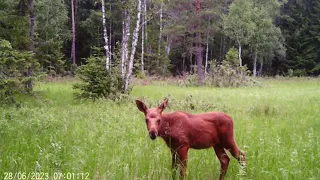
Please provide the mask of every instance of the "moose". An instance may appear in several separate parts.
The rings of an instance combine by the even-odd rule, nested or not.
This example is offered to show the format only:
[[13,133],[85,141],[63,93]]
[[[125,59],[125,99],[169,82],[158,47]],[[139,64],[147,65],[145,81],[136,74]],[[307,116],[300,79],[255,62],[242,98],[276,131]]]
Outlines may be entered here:
[[171,151],[172,158],[173,178],[175,177],[175,170],[180,169],[180,179],[186,179],[186,173],[188,154],[189,148],[198,149],[204,149],[213,147],[214,150],[220,162],[221,166],[219,180],[223,179],[227,171],[230,159],[225,151],[227,150],[231,153],[233,157],[237,159],[241,166],[245,167],[246,158],[245,153],[240,150],[235,142],[233,124],[232,118],[223,112],[214,112],[199,114],[190,114],[183,111],[178,111],[170,113],[162,113],[169,103],[167,98],[161,105],[156,108],[148,108],[145,103],[139,100],[136,100],[136,104],[139,110],[144,113],[149,136],[153,141],[159,136],[164,140]]

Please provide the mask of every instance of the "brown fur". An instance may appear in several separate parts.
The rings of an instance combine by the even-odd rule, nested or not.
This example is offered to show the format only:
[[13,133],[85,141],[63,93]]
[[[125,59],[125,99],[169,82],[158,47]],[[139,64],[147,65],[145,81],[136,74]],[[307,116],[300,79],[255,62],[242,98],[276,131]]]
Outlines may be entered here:
[[162,113],[168,104],[168,100],[166,100],[157,108],[152,108],[148,109],[146,105],[142,101],[136,100],[137,108],[145,114],[147,127],[151,139],[154,139],[158,136],[164,139],[172,154],[172,168],[176,169],[176,168],[180,167],[180,178],[185,180],[188,154],[189,148],[197,149],[214,148],[216,154],[220,161],[221,166],[220,177],[219,179],[223,179],[227,171],[230,159],[226,154],[225,149],[230,151],[231,154],[239,161],[241,165],[245,166],[245,153],[241,152],[237,146],[234,138],[233,121],[231,117],[222,112],[215,112],[193,115],[182,111],[178,111],[171,113]]

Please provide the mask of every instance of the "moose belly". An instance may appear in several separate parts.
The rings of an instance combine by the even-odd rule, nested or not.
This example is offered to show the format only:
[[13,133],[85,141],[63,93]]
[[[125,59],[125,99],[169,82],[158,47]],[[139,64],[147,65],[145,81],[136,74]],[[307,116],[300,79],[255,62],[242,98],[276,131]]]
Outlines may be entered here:
[[189,143],[191,148],[196,149],[203,149],[212,147],[216,144],[218,143],[218,138],[216,134],[212,132],[201,132],[203,133],[195,134],[190,134],[188,140],[189,138]]

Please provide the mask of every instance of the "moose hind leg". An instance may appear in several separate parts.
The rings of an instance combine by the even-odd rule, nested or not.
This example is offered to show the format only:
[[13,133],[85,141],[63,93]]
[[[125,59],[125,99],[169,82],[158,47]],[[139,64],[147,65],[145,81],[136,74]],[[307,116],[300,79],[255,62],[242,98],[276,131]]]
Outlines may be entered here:
[[227,171],[230,159],[223,148],[219,145],[216,145],[214,148],[216,154],[220,162],[221,166],[220,175],[219,179],[222,180],[224,177]]
[[232,147],[234,148],[229,149],[229,150],[233,157],[237,159],[240,165],[244,168],[246,167],[246,154],[240,150],[237,146]]

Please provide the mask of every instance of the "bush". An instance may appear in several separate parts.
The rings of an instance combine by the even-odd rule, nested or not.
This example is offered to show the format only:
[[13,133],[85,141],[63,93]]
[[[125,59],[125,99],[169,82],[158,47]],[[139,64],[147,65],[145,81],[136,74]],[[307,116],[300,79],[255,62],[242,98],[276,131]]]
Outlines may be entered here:
[[34,58],[32,53],[27,51],[18,51],[13,49],[9,41],[3,40],[0,39],[0,100],[1,104],[15,103],[17,96],[24,94],[30,93],[32,90],[32,86],[30,86],[34,81],[38,73],[39,65]]
[[221,63],[223,64],[218,65],[214,63],[213,67],[217,68],[213,68],[211,73],[206,77],[207,79],[205,82],[206,84],[211,85],[218,87],[232,87],[249,86],[256,85],[257,81],[254,80],[249,77],[250,72],[247,68],[245,64],[245,66],[240,66],[237,49],[233,48],[231,48],[228,52],[226,56],[226,59]]
[[105,58],[99,57],[91,57],[86,60],[87,64],[80,66],[76,72],[76,76],[81,80],[81,83],[74,84],[74,88],[80,90],[80,92],[75,93],[76,97],[81,98],[93,99],[94,100],[100,98],[104,98],[111,99],[115,100],[123,94],[122,88],[123,82],[121,75],[120,68],[116,67],[112,68],[110,72],[107,71],[105,67]]
[[[209,66],[214,68],[211,68],[208,74],[206,74],[204,85],[206,85],[218,87],[232,87],[249,86],[256,85],[258,82],[254,80],[249,77],[250,72],[247,68],[246,66],[240,66],[237,49],[233,48],[231,48],[228,52],[226,56],[226,58],[221,64],[217,64],[214,60],[213,63]],[[188,86],[194,86],[198,85],[198,81],[196,73],[193,75],[188,76],[184,83]]]

